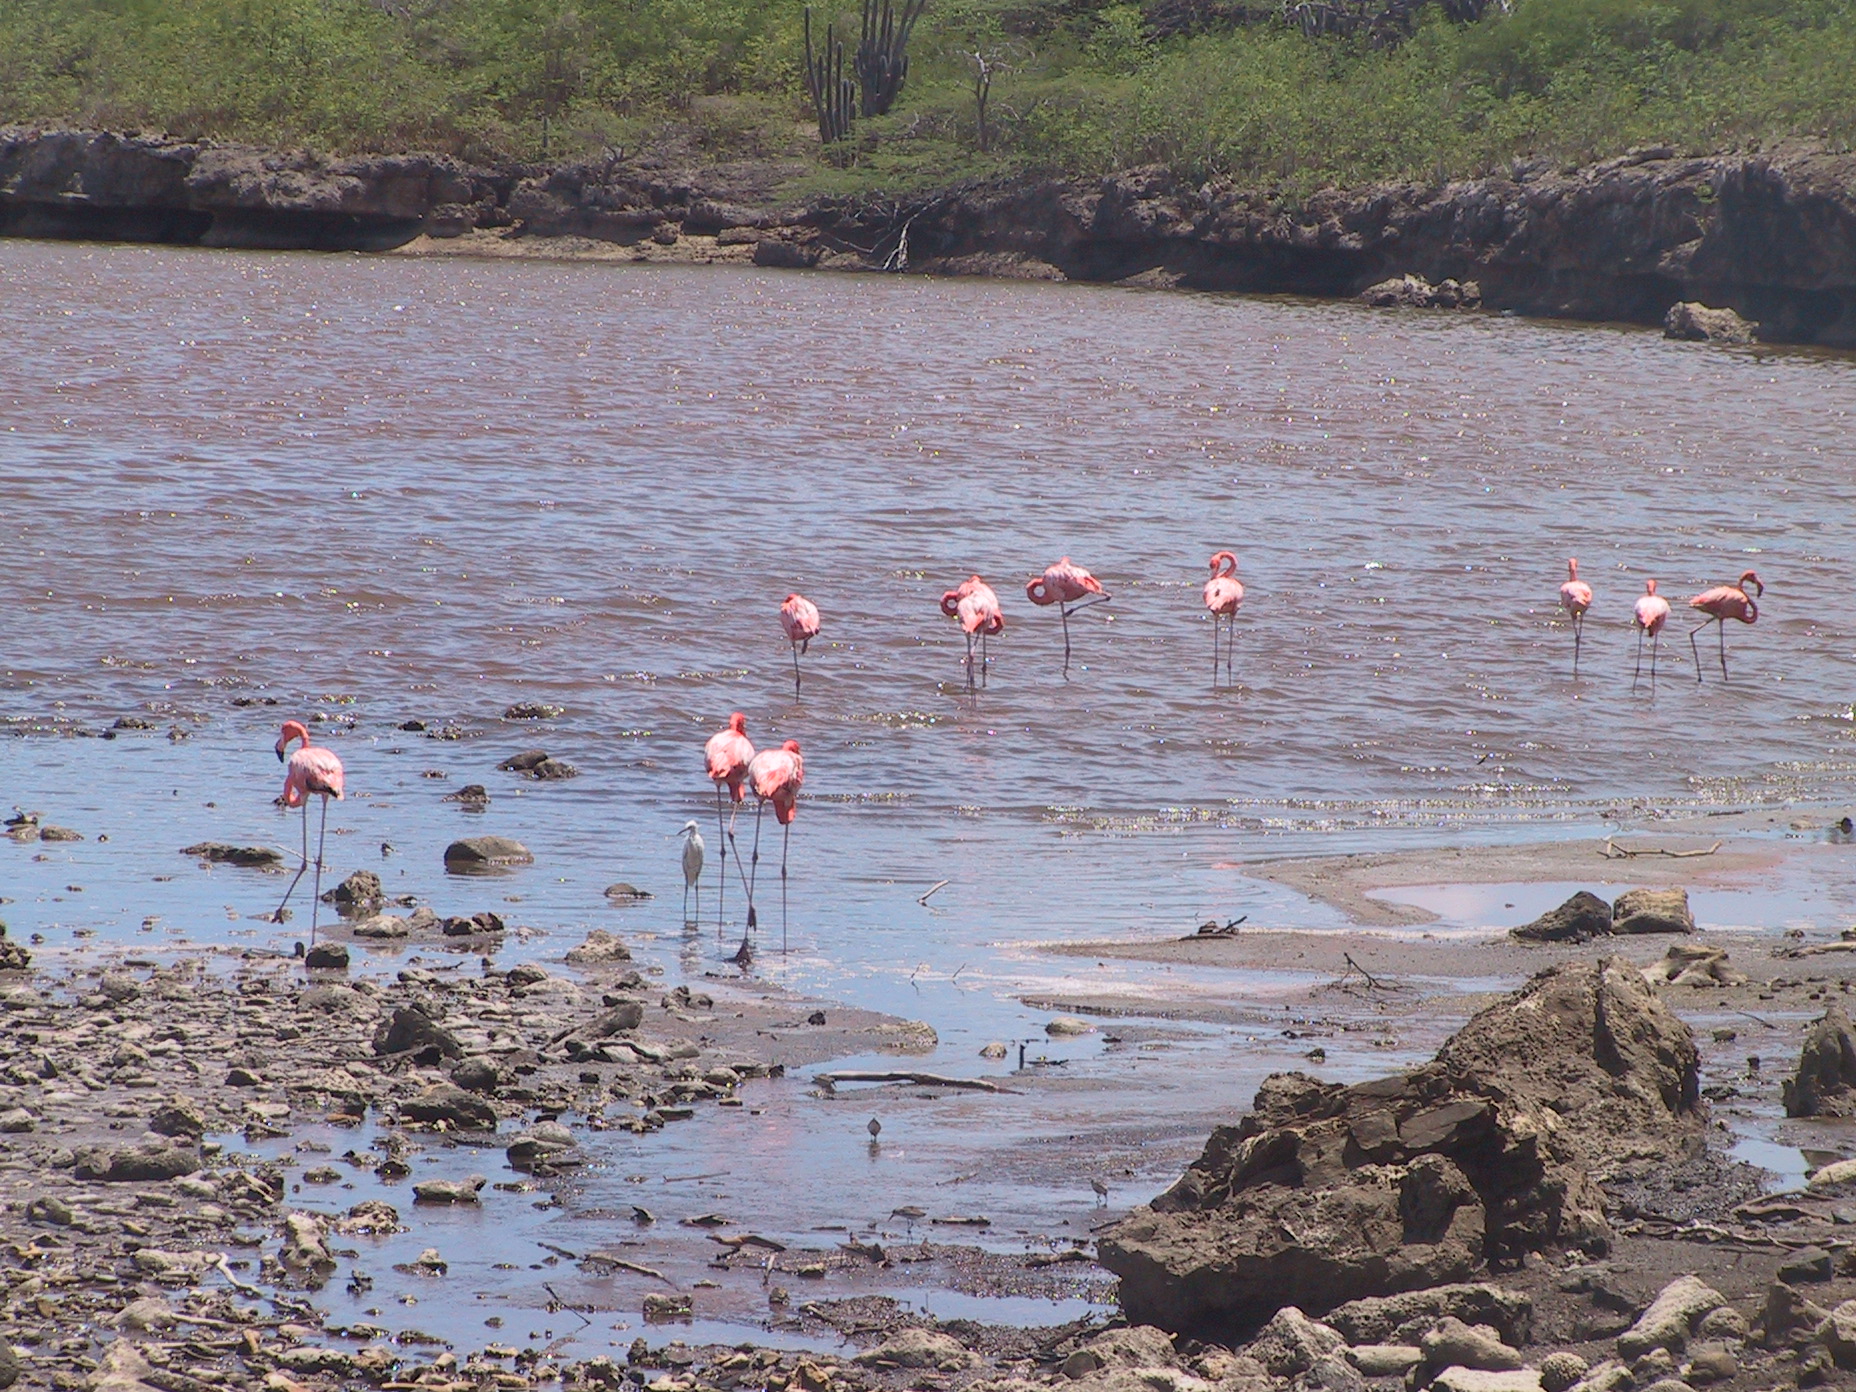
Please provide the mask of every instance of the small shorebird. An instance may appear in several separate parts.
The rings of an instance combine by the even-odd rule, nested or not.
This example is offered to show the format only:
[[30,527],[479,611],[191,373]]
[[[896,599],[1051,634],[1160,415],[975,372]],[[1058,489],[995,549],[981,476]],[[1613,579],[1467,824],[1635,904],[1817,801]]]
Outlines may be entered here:
[[685,880],[684,923],[693,923],[690,912],[690,898],[693,890],[695,894],[696,914],[700,917],[700,881],[705,859],[705,845],[696,821],[688,820],[678,834],[685,837],[681,855],[681,866]]
[[1107,1206],[1109,1191],[1105,1183],[1100,1178],[1091,1178],[1090,1183],[1091,1188],[1097,1197],[1101,1206]]
[[1652,686],[1655,682],[1656,660],[1659,636],[1669,616],[1670,608],[1668,602],[1657,594],[1657,581],[1649,578],[1646,582],[1645,594],[1635,602],[1633,624],[1638,630],[1637,661],[1633,679],[1633,692],[1636,688],[1641,669],[1641,652],[1643,637],[1649,635],[1652,645]]
[[[723,925],[723,901],[725,889],[725,871],[729,847],[733,845],[733,815],[745,799],[744,785],[755,750],[745,733],[745,715],[738,711],[731,714],[726,728],[711,736],[704,745],[707,776],[714,782],[717,802],[718,834],[718,933]],[[722,818],[724,785],[734,806],[725,827]],[[737,850],[738,875],[742,871]]]
[[[341,762],[332,750],[310,744],[307,728],[300,721],[292,720],[282,724],[280,737],[274,746],[277,757],[287,768],[282,800],[286,808],[303,807],[302,862],[272,918],[272,922],[282,922],[282,913],[297,885],[310,866],[307,850],[307,800],[310,795],[320,795],[322,802],[318,847],[312,891],[312,923],[311,942],[313,946],[317,926],[320,900],[319,889],[326,832],[327,807],[331,797],[343,799],[345,775]],[[287,756],[285,751],[293,741],[300,741],[299,747]]]
[[779,615],[782,628],[791,645],[795,678],[795,699],[800,695],[799,655],[808,650],[810,641],[818,635],[821,623],[819,611],[814,603],[797,593],[789,593],[781,604]]
[[882,1128],[880,1120],[872,1117],[867,1124],[867,1131],[871,1138],[872,1144],[876,1143],[880,1135]]
[[1720,663],[1723,680],[1727,679],[1727,665],[1725,659],[1724,621],[1731,618],[1750,625],[1756,622],[1758,615],[1757,602],[1746,592],[1749,584],[1758,596],[1763,597],[1763,584],[1755,572],[1748,570],[1741,575],[1737,584],[1712,587],[1688,600],[1689,606],[1710,616],[1690,631],[1692,653],[1695,657],[1697,682],[1702,681],[1696,634],[1710,623],[1717,625]]
[[[1089,571],[1071,562],[1069,556],[1064,556],[1046,568],[1042,574],[1029,579],[1026,584],[1027,597],[1038,606],[1059,605],[1063,626],[1065,645],[1064,673],[1067,678],[1071,654],[1068,619],[1072,613],[1097,603],[1107,602],[1111,597]],[[1085,600],[1085,595],[1096,597]]]
[[976,638],[980,649],[980,685],[985,686],[988,663],[987,638],[1003,631],[1005,623],[996,592],[975,573],[953,590],[945,592],[940,601],[942,613],[957,619],[965,635],[967,650],[965,661],[968,690],[974,688],[974,654]]
[[1220,618],[1229,620],[1228,639],[1226,649],[1226,669],[1227,681],[1231,680],[1235,631],[1235,619],[1245,597],[1244,587],[1235,577],[1238,564],[1236,555],[1229,550],[1214,552],[1209,561],[1211,575],[1203,587],[1203,601],[1214,620],[1214,686],[1217,679]]
[[1560,603],[1571,618],[1575,633],[1575,649],[1574,676],[1578,674],[1583,618],[1594,598],[1590,585],[1579,579],[1577,558],[1568,558],[1568,579],[1559,586]]

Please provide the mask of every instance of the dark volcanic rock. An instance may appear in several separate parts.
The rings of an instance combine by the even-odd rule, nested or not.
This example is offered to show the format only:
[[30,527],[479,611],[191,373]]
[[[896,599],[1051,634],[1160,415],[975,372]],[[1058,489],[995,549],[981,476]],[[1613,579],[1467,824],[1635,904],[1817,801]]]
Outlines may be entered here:
[[458,1129],[496,1129],[497,1119],[493,1107],[479,1097],[449,1082],[432,1085],[401,1104],[402,1115],[410,1120],[426,1122],[444,1122]]
[[376,1056],[435,1049],[442,1058],[461,1059],[465,1052],[457,1038],[439,1024],[423,1006],[415,1004],[396,1008],[389,1019],[375,1031],[372,1045]]
[[1589,1163],[1692,1147],[1701,1128],[1696,1053],[1687,1029],[1666,1009],[1627,961],[1556,967],[1469,1021],[1427,1067],[1350,1088],[1288,1073],[1267,1078],[1248,1117],[1214,1131],[1202,1155],[1168,1191],[1112,1228],[1099,1243],[1102,1263],[1121,1278],[1122,1306],[1129,1320],[1221,1340],[1248,1331],[1286,1304],[1318,1314],[1350,1301],[1465,1280],[1488,1263],[1547,1248],[1605,1249],[1611,1234]]
[[265,847],[244,847],[209,841],[183,848],[182,854],[215,863],[223,863],[246,867],[257,867],[280,864],[283,858],[278,851]]
[[201,1155],[188,1145],[149,1144],[140,1146],[122,1147],[93,1146],[81,1148],[76,1152],[75,1173],[77,1178],[111,1183],[172,1179],[198,1171],[202,1164]]
[[7,937],[5,923],[0,921],[0,971],[23,971],[30,968],[31,958],[29,951],[21,944]]
[[1793,1117],[1815,1116],[1856,1117],[1856,1041],[1850,1021],[1841,1004],[1833,1004],[1807,1033],[1795,1076],[1782,1085],[1786,1115]]
[[323,902],[334,904],[344,912],[377,908],[385,900],[384,888],[377,873],[358,869],[322,896]]
[[534,857],[520,842],[502,836],[480,836],[453,841],[445,850],[444,859],[447,870],[457,873],[478,873],[533,863]]
[[1612,912],[1610,904],[1588,891],[1581,890],[1562,904],[1529,923],[1511,930],[1510,936],[1524,941],[1547,942],[1582,942],[1611,932]]
[[1664,336],[1669,339],[1737,344],[1746,344],[1754,342],[1757,328],[1731,309],[1717,309],[1690,301],[1678,303],[1670,307],[1663,320]]

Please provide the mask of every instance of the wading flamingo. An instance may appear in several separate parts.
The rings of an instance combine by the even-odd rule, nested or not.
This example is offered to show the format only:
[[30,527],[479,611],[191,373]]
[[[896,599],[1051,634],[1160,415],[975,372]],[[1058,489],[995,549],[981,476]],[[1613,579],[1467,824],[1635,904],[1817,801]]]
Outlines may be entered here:
[[1568,578],[1559,588],[1560,603],[1571,618],[1575,632],[1575,649],[1574,676],[1578,674],[1583,618],[1594,598],[1590,585],[1579,579],[1577,558],[1568,558]]
[[799,696],[800,686],[799,656],[808,649],[809,643],[820,632],[820,614],[815,604],[798,593],[789,593],[782,602],[779,613],[781,625],[792,648],[795,682],[795,698]]
[[1636,688],[1641,670],[1641,652],[1643,637],[1647,634],[1652,640],[1652,686],[1655,681],[1657,651],[1659,636],[1669,616],[1670,608],[1668,602],[1657,594],[1657,581],[1649,578],[1646,582],[1645,593],[1635,602],[1633,622],[1638,631],[1637,661],[1633,679],[1633,692]]
[[1235,553],[1225,550],[1214,553],[1209,560],[1211,575],[1203,587],[1203,599],[1214,620],[1214,686],[1218,670],[1218,636],[1221,617],[1229,620],[1229,637],[1226,649],[1226,668],[1227,680],[1231,679],[1235,630],[1235,618],[1244,600],[1244,587],[1235,577],[1238,563]]
[[940,601],[943,613],[957,619],[965,635],[967,648],[965,661],[969,691],[974,687],[974,652],[976,637],[980,646],[980,685],[985,685],[988,664],[987,638],[1003,631],[1005,623],[996,592],[975,573],[955,589],[944,593]]
[[696,897],[696,914],[700,916],[700,879],[705,859],[705,845],[695,820],[688,820],[679,833],[685,837],[681,855],[681,866],[685,880],[684,921],[686,925],[695,922],[690,913],[690,897],[693,890]]
[[[745,733],[745,715],[738,711],[731,714],[726,728],[711,736],[705,744],[707,775],[715,783],[718,824],[718,933],[723,926],[723,903],[728,849],[734,845],[733,814],[745,799],[744,784],[755,750]],[[725,827],[723,820],[723,789],[725,785],[734,807]],[[742,873],[737,849],[736,855],[738,874]]]
[[[1047,567],[1041,575],[1032,577],[1026,584],[1027,597],[1038,606],[1059,605],[1065,640],[1064,674],[1067,678],[1071,652],[1068,619],[1071,613],[1101,602],[1106,602],[1111,598],[1089,571],[1072,563],[1065,555],[1059,561]],[[1083,603],[1084,596],[1096,596]]]
[[1741,575],[1737,584],[1712,587],[1688,600],[1690,607],[1705,612],[1709,617],[1690,632],[1692,652],[1695,656],[1697,680],[1701,681],[1700,665],[1696,634],[1710,623],[1715,624],[1720,638],[1719,651],[1723,680],[1727,677],[1724,640],[1724,621],[1731,618],[1750,625],[1757,621],[1758,608],[1754,598],[1746,592],[1750,583],[1757,595],[1763,597],[1763,584],[1753,571],[1747,570]]
[[[272,918],[273,922],[282,922],[283,911],[301,878],[310,867],[307,849],[307,807],[310,794],[320,795],[322,802],[321,818],[312,894],[312,946],[317,928],[328,802],[330,798],[341,799],[344,795],[344,770],[339,758],[328,748],[311,745],[306,727],[300,721],[290,720],[282,724],[280,737],[274,747],[278,760],[286,763],[287,769],[282,801],[286,808],[303,807],[302,862]],[[286,750],[293,741],[300,741],[300,746],[286,757]]]
[[778,750],[763,750],[755,755],[749,770],[749,780],[758,799],[755,839],[750,865],[748,915],[741,956],[744,960],[748,954],[748,936],[758,924],[753,895],[758,863],[758,847],[762,812],[769,801],[773,803],[777,821],[783,828],[781,875],[782,901],[782,951],[787,951],[787,854],[790,838],[790,827],[796,815],[796,799],[804,780],[804,766],[798,741],[788,738]]

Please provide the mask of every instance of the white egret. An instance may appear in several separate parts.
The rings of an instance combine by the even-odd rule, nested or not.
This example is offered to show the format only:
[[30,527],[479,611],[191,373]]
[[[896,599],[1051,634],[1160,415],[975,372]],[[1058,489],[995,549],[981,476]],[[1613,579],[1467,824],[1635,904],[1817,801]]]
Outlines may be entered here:
[[695,820],[685,822],[681,832],[686,838],[682,849],[681,862],[685,883],[684,920],[686,924],[692,921],[690,914],[690,896],[693,891],[696,897],[696,912],[700,915],[700,879],[705,863],[705,844]]

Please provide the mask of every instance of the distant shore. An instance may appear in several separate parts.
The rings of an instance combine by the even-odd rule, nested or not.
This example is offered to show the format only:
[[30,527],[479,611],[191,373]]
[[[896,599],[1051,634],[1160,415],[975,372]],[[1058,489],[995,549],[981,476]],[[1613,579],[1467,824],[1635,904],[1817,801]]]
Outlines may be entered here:
[[790,161],[670,168],[657,161],[481,168],[426,153],[345,158],[98,131],[0,128],[0,235],[248,248],[548,256],[1072,280],[1146,287],[1350,297],[1391,282],[1374,300],[1576,319],[1658,323],[1679,303],[1733,309],[1762,341],[1856,348],[1856,158],[1804,146],[1775,153],[1686,157],[1660,146],[1575,170],[1527,169],[1473,180],[1323,190],[1293,205],[1241,186],[1189,185],[1161,168],[1132,169],[1097,181],[1011,180],[889,197],[791,199],[785,192],[804,168]]

